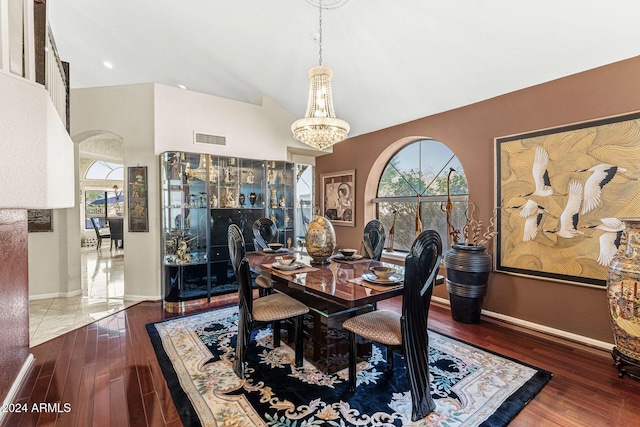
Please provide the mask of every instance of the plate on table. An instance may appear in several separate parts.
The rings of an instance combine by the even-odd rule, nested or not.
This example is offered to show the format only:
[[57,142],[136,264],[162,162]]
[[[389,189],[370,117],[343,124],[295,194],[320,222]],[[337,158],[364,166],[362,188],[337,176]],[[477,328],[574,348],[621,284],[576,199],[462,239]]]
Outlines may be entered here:
[[372,283],[376,284],[389,285],[393,285],[402,283],[403,279],[401,276],[395,275],[390,276],[388,279],[384,279],[378,278],[375,274],[371,273],[367,273],[362,276],[363,280]]
[[343,255],[339,253],[333,256],[335,257],[332,258],[339,260],[345,260],[349,261],[358,260],[363,258],[363,255],[357,254],[348,257]]
[[291,271],[299,269],[304,267],[306,265],[302,264],[296,263],[295,262],[289,265],[285,265],[281,264],[278,262],[273,262],[272,267],[278,270],[287,271]]
[[271,254],[275,253],[278,253],[289,252],[289,249],[285,248],[281,248],[275,251],[269,248],[266,248],[262,250],[264,251],[262,252]]

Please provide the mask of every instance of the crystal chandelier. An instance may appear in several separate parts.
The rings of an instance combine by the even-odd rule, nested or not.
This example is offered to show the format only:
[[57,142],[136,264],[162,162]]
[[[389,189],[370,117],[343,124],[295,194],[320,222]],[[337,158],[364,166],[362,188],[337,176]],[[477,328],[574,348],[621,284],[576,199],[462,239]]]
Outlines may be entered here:
[[331,83],[333,72],[330,67],[322,66],[322,0],[319,0],[319,66],[311,68],[308,74],[310,79],[308,105],[304,118],[296,120],[291,127],[295,139],[320,150],[327,148],[346,139],[350,126],[346,121],[336,118],[333,106]]

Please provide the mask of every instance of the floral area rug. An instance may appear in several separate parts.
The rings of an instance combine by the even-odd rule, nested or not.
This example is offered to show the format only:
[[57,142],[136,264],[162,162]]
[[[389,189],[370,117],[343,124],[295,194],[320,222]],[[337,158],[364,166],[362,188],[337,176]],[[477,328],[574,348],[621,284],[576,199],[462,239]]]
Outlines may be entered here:
[[297,427],[312,426],[505,426],[541,390],[551,377],[551,373],[499,355],[429,330],[429,357],[432,395],[437,409],[423,420],[411,423],[411,399],[402,356],[396,355],[394,372],[385,375],[384,351],[375,345],[369,358],[358,365],[356,393],[349,393],[347,370],[332,374],[324,374],[305,361],[303,368],[295,368],[293,351],[284,344],[273,350],[271,328],[255,330],[247,354],[246,380],[242,381],[233,373],[232,362],[234,357],[238,315],[237,307],[229,307],[146,325],[173,398],[185,426],[247,426],[260,425]]

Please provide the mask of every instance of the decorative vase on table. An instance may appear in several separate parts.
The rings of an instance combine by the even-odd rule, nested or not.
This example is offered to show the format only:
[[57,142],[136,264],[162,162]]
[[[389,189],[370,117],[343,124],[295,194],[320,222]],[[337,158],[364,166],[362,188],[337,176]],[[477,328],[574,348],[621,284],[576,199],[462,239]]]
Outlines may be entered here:
[[640,379],[640,255],[640,218],[623,219],[626,231],[626,246],[622,246],[609,265],[609,270],[607,284],[607,291],[609,303],[611,322],[614,336],[615,346],[612,351],[612,357],[621,377],[626,374],[635,379]]
[[312,260],[312,264],[321,264],[326,263],[328,258],[332,255],[336,245],[336,240],[335,231],[329,219],[319,215],[315,215],[309,224],[305,237],[305,243],[307,251]]
[[492,258],[486,251],[486,247],[453,244],[446,254],[444,259],[446,270],[446,286],[450,296],[452,319],[464,323],[479,323],[483,300],[486,294],[488,278],[492,268]]

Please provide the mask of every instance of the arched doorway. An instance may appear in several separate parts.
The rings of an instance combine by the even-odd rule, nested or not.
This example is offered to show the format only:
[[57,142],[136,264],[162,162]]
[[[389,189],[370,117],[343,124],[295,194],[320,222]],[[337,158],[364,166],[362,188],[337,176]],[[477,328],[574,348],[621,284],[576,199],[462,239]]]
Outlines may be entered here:
[[102,239],[102,244],[98,249],[98,232],[94,227],[92,219],[95,219],[101,229],[99,233],[110,235],[117,228],[125,230],[125,213],[124,148],[123,138],[111,132],[92,132],[77,136],[73,139],[78,143],[78,185],[80,197],[78,209],[78,224],[81,236],[82,295],[86,297],[107,300],[122,300],[124,293],[124,239]]

